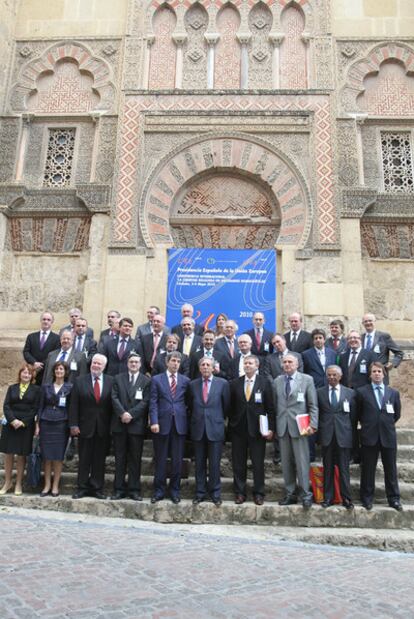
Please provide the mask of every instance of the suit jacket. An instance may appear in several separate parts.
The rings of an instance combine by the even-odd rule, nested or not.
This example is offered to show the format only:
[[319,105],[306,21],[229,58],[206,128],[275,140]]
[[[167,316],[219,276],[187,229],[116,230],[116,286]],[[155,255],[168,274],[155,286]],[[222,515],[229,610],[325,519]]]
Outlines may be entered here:
[[126,345],[124,353],[121,360],[119,359],[117,350],[119,341],[119,336],[114,339],[107,339],[103,347],[103,353],[108,359],[107,365],[105,369],[105,373],[115,377],[118,373],[127,372],[127,361],[130,353],[134,351],[142,357],[142,352],[140,343],[132,337],[130,337]]
[[[229,368],[229,363],[230,359],[228,356],[217,350],[213,350],[213,359],[218,363],[220,368],[218,373],[213,375],[223,378],[228,378]],[[189,375],[191,380],[193,380],[200,377],[200,373],[198,364],[200,360],[205,354],[203,346],[201,349],[193,353],[190,357],[190,371]]]
[[112,390],[113,380],[112,376],[107,375],[103,375],[103,385],[99,403],[96,402],[91,373],[76,379],[72,388],[69,411],[69,427],[77,426],[80,430],[80,438],[90,439],[96,434],[102,438],[109,435],[112,410]]
[[[136,333],[136,339],[140,339],[142,343],[142,340],[144,336],[152,333],[152,328],[150,323],[146,322],[138,327]],[[171,330],[169,329],[171,328],[166,325],[164,325],[163,332],[169,334]]]
[[342,370],[343,374],[341,381],[343,385],[356,389],[370,382],[369,375],[369,366],[374,361],[374,357],[372,353],[363,349],[361,349],[357,357],[355,369],[351,378],[348,374],[349,364],[349,358],[352,351],[348,348],[340,357],[339,364]]
[[[279,357],[279,353],[275,352],[266,357],[261,368],[261,373],[271,379],[277,378],[280,375],[284,373],[280,358]],[[303,362],[301,353],[290,352],[288,353],[295,356],[298,360],[298,371],[303,373]]]
[[[389,356],[390,350],[393,354],[392,363],[394,368],[398,367],[403,358],[403,351],[399,349],[389,333],[376,330],[374,336],[370,351],[374,356],[376,361],[378,361],[385,365],[389,362]],[[362,347],[364,347],[366,339],[368,334],[366,333],[361,336]]]
[[[41,394],[39,404],[39,410],[38,419],[48,421],[63,421],[68,419],[68,412],[70,401],[70,396],[72,388],[72,384],[68,382],[64,382],[56,394],[53,384],[43,384],[41,388]],[[61,398],[65,399],[65,406],[60,406]]]
[[[82,353],[75,353],[73,346],[70,353],[65,360],[70,369],[67,381],[72,384],[78,376],[84,375],[88,373],[88,367],[86,355]],[[50,352],[47,358],[42,379],[42,385],[53,383],[53,367],[61,352],[61,348]],[[76,363],[76,370],[71,368],[71,363]]]
[[[353,444],[353,433],[352,428],[357,416],[355,390],[340,385],[340,396],[336,406],[331,405],[329,399],[329,385],[317,389],[319,416],[319,442],[324,447],[329,446],[335,436],[339,447],[352,449]],[[344,410],[344,403],[346,400],[349,404],[349,411]]]
[[[40,336],[41,332],[37,331],[28,335],[23,350],[23,356],[26,362],[33,365],[36,362],[45,362],[49,353],[54,350],[60,347],[60,339],[59,335],[53,332],[50,332],[48,337],[42,350],[40,348]],[[40,385],[43,374],[43,370],[37,372],[36,382]]]
[[347,340],[344,336],[340,336],[339,340],[339,344],[337,349],[334,348],[333,342],[334,338],[330,336],[326,339],[325,346],[330,348],[334,350],[336,352],[337,356],[346,351],[348,344],[347,345]]
[[[214,346],[213,353],[214,355],[214,351],[216,351],[220,352],[227,357],[230,362],[232,358],[229,351],[229,346],[228,346],[226,337],[222,337],[217,339]],[[236,338],[234,341],[234,355],[236,355],[240,352],[239,349],[238,344]]]
[[[93,355],[98,352],[97,342],[92,338],[86,334],[83,340],[83,344],[82,347],[81,352],[86,353],[87,359],[90,361]],[[74,340],[73,347],[76,348],[77,342],[77,336],[75,336]]]
[[[145,372],[151,373],[151,367],[150,363],[154,352],[153,337],[152,333],[145,335],[142,339],[143,364]],[[166,346],[167,335],[164,330],[157,346],[157,354],[159,354]]]
[[258,356],[261,360],[273,352],[273,347],[271,341],[273,337],[273,333],[271,331],[264,329],[263,330],[261,342],[259,348],[257,347],[256,338],[256,330],[253,328],[245,332],[247,334],[251,337],[252,341],[251,354]]
[[[382,405],[380,410],[371,383],[360,388],[356,391],[358,419],[361,425],[360,438],[362,446],[374,446],[379,442],[385,448],[397,448],[397,439],[395,425],[401,415],[401,407],[400,396],[398,391],[385,385],[384,396]],[[393,406],[394,413],[388,413],[386,408],[387,402]]]
[[275,419],[272,390],[270,383],[266,378],[257,374],[255,378],[255,383],[249,401],[246,400],[244,387],[245,377],[239,377],[230,382],[231,404],[229,412],[229,428],[232,433],[251,436],[253,438],[257,438],[261,437],[259,415],[266,415],[268,418],[269,430],[275,432]]
[[224,441],[225,435],[225,418],[228,414],[230,403],[230,389],[229,384],[225,379],[213,376],[207,401],[205,404],[202,395],[202,378],[195,379],[190,383],[188,391],[188,400],[190,411],[190,427],[192,440],[199,441],[203,438],[205,431],[208,441]]
[[[195,334],[193,338],[188,356],[190,356],[202,347],[202,338],[198,335]],[[178,349],[181,352],[183,352],[184,339],[182,339]]]
[[[151,372],[152,376],[165,372],[167,368],[166,361],[167,351],[163,350],[162,352],[158,353],[155,359],[153,368]],[[190,361],[188,355],[183,355],[178,371],[178,373],[188,377],[189,375],[189,371]]]
[[[285,375],[281,375],[273,381],[273,392],[276,404],[276,425],[278,436],[282,438],[287,431],[291,437],[297,438],[301,436],[297,425],[296,416],[300,414],[309,414],[312,428],[318,429],[318,417],[317,394],[311,377],[301,373],[297,372],[295,381],[292,387],[288,398],[286,397],[285,386]],[[302,397],[303,401],[298,401],[298,397]]]
[[[183,341],[184,337],[184,335],[181,324],[176,324],[178,325],[173,326],[171,330],[171,332],[177,334],[180,338],[181,342]],[[195,326],[194,331],[195,335],[202,336],[204,332],[204,328],[203,326],[196,323]]]
[[[100,350],[101,346],[106,342],[109,337],[111,337],[109,334],[110,334],[111,329],[107,328],[107,329],[101,331],[99,340],[98,345],[98,350]],[[110,339],[115,339],[113,338],[117,336],[112,336],[112,338]]]
[[169,434],[171,430],[174,417],[177,433],[181,435],[186,435],[188,430],[188,413],[186,397],[187,386],[190,382],[188,378],[180,374],[177,374],[177,385],[175,398],[172,397],[167,371],[162,374],[156,375],[151,379],[150,398],[150,425],[158,424],[160,428],[160,434],[165,435]]
[[[139,372],[133,387],[129,382],[129,372],[115,376],[112,389],[112,402],[113,412],[111,424],[111,432],[139,435],[144,435],[148,424],[148,416],[150,393],[150,379]],[[124,412],[128,412],[133,418],[128,424],[122,423],[120,418]],[[137,392],[141,397],[137,398]]]
[[286,345],[289,350],[293,352],[301,353],[308,349],[313,348],[313,342],[312,337],[310,333],[304,330],[300,330],[299,336],[297,339],[295,347],[291,342],[290,331],[286,332],[284,336],[286,340]]
[[[73,329],[71,324],[69,324],[60,329],[59,333],[59,337],[61,335],[63,331],[70,331],[75,337]],[[89,327],[87,327],[86,334],[88,336],[92,339],[93,339],[94,333],[93,329]]]
[[40,397],[40,387],[36,385],[30,384],[21,400],[20,398],[19,383],[8,386],[3,407],[4,416],[9,424],[16,419],[22,421],[27,425],[33,423],[34,419],[38,412]]
[[304,373],[312,376],[316,388],[320,388],[327,384],[326,372],[326,368],[330,365],[336,364],[337,355],[332,349],[325,347],[325,369],[321,364],[320,359],[316,350],[315,347],[313,347],[303,352],[303,357]]
[[[229,363],[228,374],[227,379],[232,380],[239,377],[240,361],[241,357],[241,353],[240,352],[232,359],[231,359]],[[259,372],[261,367],[259,363]],[[263,356],[260,362],[260,364],[263,359]]]

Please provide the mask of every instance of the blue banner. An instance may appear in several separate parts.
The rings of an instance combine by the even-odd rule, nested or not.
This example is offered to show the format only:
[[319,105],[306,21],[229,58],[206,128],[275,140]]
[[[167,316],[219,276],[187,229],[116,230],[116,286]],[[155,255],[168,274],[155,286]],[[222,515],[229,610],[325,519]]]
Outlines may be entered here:
[[266,328],[274,332],[276,323],[276,252],[272,250],[202,249],[170,249],[168,259],[167,325],[172,326],[179,323],[181,319],[180,307],[185,303],[191,303],[195,309],[194,317],[198,323],[208,326],[214,330],[216,317],[220,313],[224,313],[230,318],[235,320],[239,326],[239,334],[251,328],[253,312],[260,311],[264,313],[266,320]]

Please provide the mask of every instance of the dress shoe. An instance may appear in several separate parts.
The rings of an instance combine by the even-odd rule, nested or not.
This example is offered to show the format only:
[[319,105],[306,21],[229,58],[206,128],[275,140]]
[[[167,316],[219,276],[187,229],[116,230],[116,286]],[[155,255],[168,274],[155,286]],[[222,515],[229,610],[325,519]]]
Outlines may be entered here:
[[364,508],[368,511],[371,511],[373,507],[372,503],[363,502],[362,504]]
[[321,503],[321,507],[323,508],[327,508],[333,505],[334,504],[330,501],[324,501]]
[[278,465],[282,462],[281,461],[280,457],[274,457],[273,460],[273,464]]
[[284,506],[290,505],[297,504],[297,498],[292,496],[286,496],[285,498],[279,501],[279,505]]
[[243,495],[239,494],[235,496],[235,504],[240,505],[244,503],[246,499],[247,498]]
[[217,507],[220,507],[222,505],[222,501],[220,497],[213,497],[212,500],[213,504]]
[[203,497],[195,497],[192,501],[193,506],[194,505],[197,505],[205,501],[205,498]]
[[120,491],[116,491],[112,496],[111,494],[110,500],[120,500],[125,498],[125,493]]
[[17,496],[21,496],[23,493],[21,488],[15,488],[14,495]]
[[106,500],[107,496],[100,491],[95,491],[93,495],[96,498],[100,500]]
[[54,498],[55,498],[59,497],[60,493],[58,492],[51,492],[51,496]]
[[261,495],[254,495],[253,499],[254,503],[258,506],[260,506],[264,504],[264,497]]
[[390,502],[389,505],[390,507],[400,512],[403,511],[403,508],[400,502],[398,501],[392,501],[394,502]]
[[129,493],[129,497],[131,500],[138,501],[142,501],[143,499],[139,492],[137,491],[133,491]]
[[354,505],[350,500],[346,499],[344,499],[342,503],[342,504],[346,509],[350,511],[354,509]]
[[171,500],[173,504],[178,504],[182,501],[181,500],[179,496],[173,496],[175,497],[171,497]]
[[164,497],[162,497],[154,495],[154,496],[151,497],[151,504],[154,504],[158,502],[163,500]]
[[39,496],[41,497],[45,497],[51,494],[51,490],[47,490],[49,491],[42,491]]
[[79,490],[72,495],[72,499],[80,499],[85,497],[88,496],[88,491],[84,490]]
[[306,511],[310,510],[312,506],[313,502],[311,498],[307,499],[304,499],[302,502],[303,509]]

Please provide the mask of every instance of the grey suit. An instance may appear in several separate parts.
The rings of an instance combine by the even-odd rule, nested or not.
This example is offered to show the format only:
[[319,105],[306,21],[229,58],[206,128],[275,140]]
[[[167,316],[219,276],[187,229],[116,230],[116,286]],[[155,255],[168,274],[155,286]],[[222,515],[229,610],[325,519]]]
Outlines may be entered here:
[[300,414],[309,414],[312,428],[318,429],[318,414],[317,395],[312,378],[297,371],[291,384],[290,396],[286,396],[286,375],[278,376],[273,382],[273,389],[276,413],[276,428],[279,439],[283,474],[287,497],[294,498],[296,494],[296,486],[298,485],[301,498],[306,501],[312,499],[312,494],[309,490],[309,470],[310,466],[309,455],[309,446],[307,436],[301,436],[297,425],[296,416]]
[[[370,351],[373,355],[375,360],[380,362],[385,365],[389,362],[390,351],[393,355],[392,362],[393,368],[397,368],[403,359],[403,351],[399,348],[390,335],[391,334],[381,331],[375,330],[373,341],[371,343]],[[361,336],[362,347],[365,348],[367,341],[368,333],[366,333]],[[384,384],[389,384],[388,369],[386,369],[386,374],[384,378]]]
[[[79,353],[75,352],[73,347],[72,347],[69,355],[66,355],[65,362],[69,367],[70,371],[69,370],[68,382],[72,384],[78,376],[82,376],[88,373],[88,369],[87,358],[83,352]],[[60,348],[49,353],[46,361],[42,380],[42,384],[49,384],[53,383],[53,367],[55,363],[61,355],[61,350]]]

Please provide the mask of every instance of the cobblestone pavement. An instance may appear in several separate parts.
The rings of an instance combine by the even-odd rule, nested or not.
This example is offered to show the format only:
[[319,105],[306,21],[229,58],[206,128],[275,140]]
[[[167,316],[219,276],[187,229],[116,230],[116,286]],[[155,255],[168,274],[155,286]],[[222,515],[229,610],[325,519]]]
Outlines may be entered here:
[[286,617],[343,619],[413,617],[414,593],[414,554],[316,546],[279,540],[276,527],[256,527],[184,525],[168,525],[55,513],[39,513],[11,508],[0,512],[0,551],[2,559],[0,573],[0,619],[47,617],[51,619],[216,619],[256,619]]

